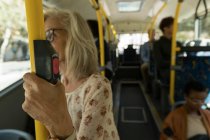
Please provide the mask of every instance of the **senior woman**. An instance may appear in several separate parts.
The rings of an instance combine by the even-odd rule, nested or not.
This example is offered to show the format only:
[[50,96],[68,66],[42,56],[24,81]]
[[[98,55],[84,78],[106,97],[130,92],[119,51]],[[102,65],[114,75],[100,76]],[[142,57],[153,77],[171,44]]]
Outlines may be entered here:
[[55,85],[53,85],[31,73],[25,74],[23,78],[24,82],[23,86],[25,90],[25,100],[22,106],[25,112],[26,112],[33,118],[43,123],[49,132],[49,139],[66,140],[119,140],[118,133],[114,122],[112,108],[112,93],[109,81],[98,74],[97,56],[97,52],[91,32],[86,22],[79,14],[72,12],[64,11],[56,9],[51,9],[45,12],[45,27],[46,37],[57,52],[59,56],[60,64],[60,69],[62,80]]

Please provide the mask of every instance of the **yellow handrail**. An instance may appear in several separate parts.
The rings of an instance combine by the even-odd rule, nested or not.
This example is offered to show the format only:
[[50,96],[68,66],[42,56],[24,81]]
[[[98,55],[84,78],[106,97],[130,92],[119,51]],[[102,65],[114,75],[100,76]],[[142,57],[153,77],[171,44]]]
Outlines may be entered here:
[[151,24],[150,29],[153,29],[155,25],[157,18],[167,5],[167,3],[165,1],[164,3],[161,7],[153,18]]
[[175,101],[174,98],[175,82],[175,70],[173,69],[176,63],[176,51],[178,50],[176,44],[176,36],[178,24],[178,19],[181,7],[182,1],[179,0],[178,4],[177,4],[175,16],[173,26],[173,31],[172,42],[171,57],[171,63],[170,78],[170,101],[171,105],[173,105]]
[[113,24],[110,24],[110,28],[112,29],[112,32],[114,36],[114,39],[117,39],[117,33],[115,29]]
[[[43,13],[42,0],[25,0],[26,13],[27,21],[28,34],[29,42],[30,58],[31,68],[31,72],[35,72],[34,46],[33,41],[34,40],[38,39],[43,40],[45,39],[44,26],[44,18]],[[39,122],[35,120],[35,124],[36,140],[46,140],[47,138],[47,131],[43,125]]]
[[100,10],[102,14],[105,18],[106,19],[108,19],[108,17],[102,5],[100,3]]
[[[101,20],[100,10],[96,10],[96,13],[98,21],[99,36],[100,48],[100,66],[103,67],[105,66],[105,62],[104,47],[104,40],[103,29],[102,18]],[[105,71],[103,71],[105,70],[101,71],[101,73],[104,77],[105,74]]]
[[145,30],[143,32],[148,32],[146,30],[150,30],[149,33],[149,40],[151,40],[152,36],[152,34],[153,30],[151,30],[156,28],[154,27],[156,23],[157,18],[167,5],[167,4],[165,1],[164,3],[158,11],[155,16],[154,15],[150,23],[147,24]]
[[94,9],[99,9],[99,6],[97,2],[95,1],[97,0],[89,0],[90,3]]
[[153,18],[151,24],[150,28],[148,28],[152,30],[150,30],[149,35],[149,40],[153,39],[152,38],[152,34],[153,30],[151,29],[154,29],[154,28],[157,18],[167,5],[167,4],[165,1],[164,3],[161,7]]
[[107,28],[107,41],[110,42],[111,38],[111,34],[110,30],[111,26],[110,28],[110,23],[108,23],[107,26],[106,30]]
[[112,30],[112,32],[115,40],[116,38],[116,32],[113,25],[112,26],[111,22],[108,17],[102,5],[100,5],[100,10],[102,14],[105,18],[107,21],[107,26],[106,30],[107,28],[108,42],[111,40],[111,34],[110,30]]

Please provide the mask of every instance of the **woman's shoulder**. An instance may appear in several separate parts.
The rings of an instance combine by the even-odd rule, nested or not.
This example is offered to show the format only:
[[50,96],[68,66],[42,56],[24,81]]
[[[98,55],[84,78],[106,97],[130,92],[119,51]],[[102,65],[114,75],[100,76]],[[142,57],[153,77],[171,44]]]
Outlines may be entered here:
[[[105,77],[98,74],[92,74],[87,80],[84,87],[83,88],[84,97],[87,98],[91,98],[96,96],[98,97],[103,95],[107,96],[105,97],[107,98],[111,92],[111,88],[110,81],[106,78]],[[103,94],[100,93],[105,93]]]
[[86,83],[87,85],[94,86],[98,84],[99,83],[104,84],[102,85],[110,84],[110,81],[105,77],[99,74],[92,74],[88,79]]

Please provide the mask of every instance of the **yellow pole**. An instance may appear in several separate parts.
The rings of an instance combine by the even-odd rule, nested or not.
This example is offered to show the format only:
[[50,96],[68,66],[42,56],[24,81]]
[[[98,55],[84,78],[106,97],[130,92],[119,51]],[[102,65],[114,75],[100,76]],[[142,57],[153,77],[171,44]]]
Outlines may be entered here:
[[[31,72],[35,72],[34,46],[33,41],[34,40],[38,39],[43,40],[45,39],[44,26],[44,20],[43,13],[42,0],[25,0],[26,14],[27,20],[28,34],[29,42],[30,58],[31,68]],[[44,126],[39,122],[35,120],[35,124],[36,140],[46,140],[47,138],[47,132]]]
[[[98,10],[100,9],[96,10],[96,13],[98,21],[99,36],[100,51],[100,66],[103,67],[105,66],[105,62],[104,47],[104,40],[103,29],[102,18],[101,20],[100,10]],[[103,71],[100,73],[104,76],[105,75],[105,71]]]
[[107,33],[107,39],[109,43],[110,39],[110,20],[109,20],[107,15],[102,5],[100,3],[100,9],[101,13],[104,17],[106,21],[107,25],[106,27]]
[[111,28],[115,41],[117,38],[117,33],[113,25],[111,23],[110,28]]
[[150,28],[149,35],[149,40],[151,40],[152,36],[153,29],[155,29],[155,27],[154,27],[156,23],[157,18],[167,5],[167,4],[165,1],[164,3],[153,18],[152,18],[151,22],[147,24],[144,32],[148,32],[145,30],[149,30]]
[[109,43],[111,39],[111,36],[110,32],[111,34],[110,29],[110,23],[108,23],[106,28],[107,30],[107,39]]
[[153,29],[155,25],[157,18],[167,5],[167,3],[165,1],[164,3],[158,11],[152,20],[151,24],[150,29]]
[[145,29],[147,30],[150,29],[154,29],[154,28],[157,18],[167,5],[167,4],[165,1],[164,3],[161,7],[156,14],[152,19],[150,23],[148,23]]
[[[97,18],[98,22],[99,36],[100,52],[100,66],[103,67],[105,66],[105,62],[104,47],[104,40],[103,29],[103,25],[101,16],[101,12],[103,12],[103,8],[102,11],[100,7],[102,7],[98,5],[100,5],[98,1],[99,0],[89,0],[92,6],[96,11]],[[105,71],[103,71],[105,70],[101,71],[101,73],[104,77],[105,73]]]
[[150,29],[149,36],[149,40],[153,39],[152,38],[152,34],[153,30],[155,27],[154,28],[157,18],[167,5],[167,4],[165,1],[164,3],[158,11],[152,20],[151,25],[149,29]]
[[175,82],[175,70],[173,69],[176,63],[176,51],[179,50],[175,47],[177,47],[176,44],[176,36],[178,24],[178,20],[179,14],[181,7],[181,3],[183,2],[179,1],[176,8],[176,10],[173,26],[173,31],[172,42],[171,57],[171,67],[172,69],[170,71],[170,101],[171,105],[173,105],[175,101],[174,102],[174,98]]
[[100,3],[100,10],[102,14],[105,18],[106,19],[108,19],[108,17],[102,5]]
[[[100,9],[102,14],[105,18],[107,23],[107,28],[106,26],[107,32],[107,37],[109,43],[111,39],[111,32],[110,31],[111,27],[111,23],[102,5],[100,5]],[[116,35],[114,35],[115,40],[116,39]]]

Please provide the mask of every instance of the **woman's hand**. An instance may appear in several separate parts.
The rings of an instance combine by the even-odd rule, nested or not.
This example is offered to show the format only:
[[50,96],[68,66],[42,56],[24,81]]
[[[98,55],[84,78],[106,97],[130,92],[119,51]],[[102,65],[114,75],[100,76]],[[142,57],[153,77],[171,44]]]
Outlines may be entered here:
[[64,86],[59,82],[55,85],[52,84],[38,77],[34,74],[28,73],[26,73],[23,78],[24,82],[23,87],[25,91],[25,100],[23,104],[22,105],[23,110],[29,114],[34,119],[39,121],[46,126],[46,127],[50,133],[51,136],[61,136],[61,137],[70,135],[73,131],[73,128],[71,119],[70,115],[68,111],[66,99]]

